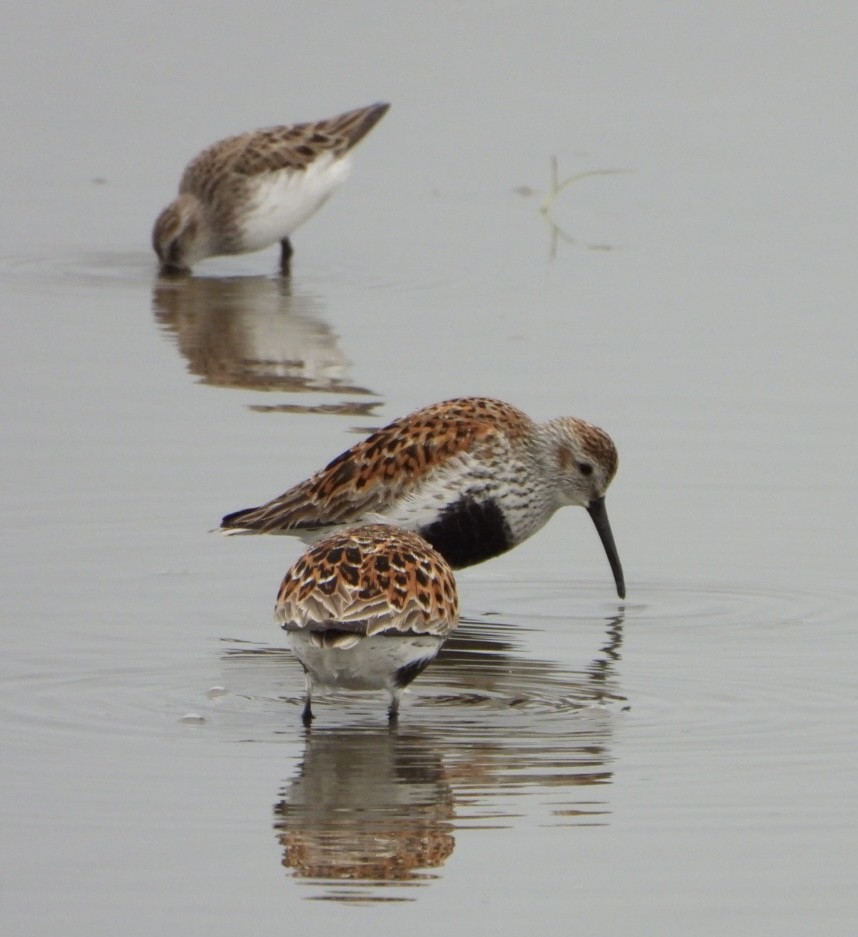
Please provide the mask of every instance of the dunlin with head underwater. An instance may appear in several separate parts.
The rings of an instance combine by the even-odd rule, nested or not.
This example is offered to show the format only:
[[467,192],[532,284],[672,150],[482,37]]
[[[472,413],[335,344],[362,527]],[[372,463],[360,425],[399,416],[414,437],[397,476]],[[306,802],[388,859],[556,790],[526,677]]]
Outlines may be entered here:
[[562,416],[539,424],[515,407],[493,398],[457,398],[429,406],[388,424],[337,457],[324,468],[264,505],[227,514],[220,524],[225,533],[274,533],[298,535],[311,542],[335,527],[369,523],[387,523],[420,533],[456,570],[507,552],[540,530],[560,507],[574,505],[585,507],[597,529],[611,567],[619,597],[626,597],[623,573],[605,507],[605,495],[619,465],[616,447],[607,432],[580,419]]
[[306,694],[302,717],[306,726],[313,720],[312,699],[316,687],[364,691],[385,690],[390,694],[389,719],[396,722],[401,692],[429,665],[458,621],[458,602],[454,576],[447,562],[417,534],[387,525],[367,525],[336,532],[309,548],[286,573],[277,597],[275,616],[289,636],[290,645],[305,671]]
[[245,133],[216,142],[197,155],[184,170],[176,199],[161,212],[153,227],[152,242],[163,272],[188,272],[194,264],[210,256],[248,253],[281,242],[281,270],[288,274],[293,250],[289,236],[319,208],[349,173],[352,148],[368,133],[388,110],[388,103],[378,103],[315,122],[273,127]]

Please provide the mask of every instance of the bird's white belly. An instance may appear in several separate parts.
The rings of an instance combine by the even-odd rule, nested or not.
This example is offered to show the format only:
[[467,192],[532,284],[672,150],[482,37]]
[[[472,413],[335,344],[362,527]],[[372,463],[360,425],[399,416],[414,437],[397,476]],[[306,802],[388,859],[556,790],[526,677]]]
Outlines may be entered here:
[[335,158],[325,153],[304,171],[284,170],[260,174],[248,188],[248,201],[240,221],[244,251],[251,251],[263,248],[281,240],[290,234],[312,215],[326,200],[335,188],[345,180],[349,173],[350,161],[348,157]]
[[293,651],[316,683],[327,687],[354,690],[376,690],[391,689],[395,684],[395,675],[401,668],[435,656],[444,642],[443,638],[432,635],[376,635],[362,638],[351,648],[318,648],[307,632],[289,632],[289,640]]

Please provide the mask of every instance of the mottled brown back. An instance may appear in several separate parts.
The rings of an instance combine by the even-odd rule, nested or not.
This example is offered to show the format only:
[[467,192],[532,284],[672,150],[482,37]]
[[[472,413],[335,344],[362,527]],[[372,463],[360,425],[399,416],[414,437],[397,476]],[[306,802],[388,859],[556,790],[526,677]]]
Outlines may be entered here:
[[512,445],[533,432],[533,423],[526,414],[509,404],[490,398],[461,398],[434,404],[394,421],[340,455],[319,472],[263,506],[229,515],[223,519],[222,527],[258,530],[325,526],[355,521],[363,515],[381,508],[420,485],[429,473],[466,451],[478,457],[483,447]]
[[252,177],[261,173],[283,170],[304,170],[325,152],[341,157],[364,137],[389,109],[389,104],[378,103],[327,119],[300,124],[271,127],[230,137],[209,146],[190,162],[183,174],[179,191],[192,193],[204,200],[211,198],[212,190],[232,177]]
[[330,628],[370,635],[384,632],[447,635],[458,622],[458,602],[454,576],[447,562],[417,534],[391,526],[376,524],[340,531],[308,549],[288,571],[279,590],[275,612],[277,618],[287,630],[314,630]]

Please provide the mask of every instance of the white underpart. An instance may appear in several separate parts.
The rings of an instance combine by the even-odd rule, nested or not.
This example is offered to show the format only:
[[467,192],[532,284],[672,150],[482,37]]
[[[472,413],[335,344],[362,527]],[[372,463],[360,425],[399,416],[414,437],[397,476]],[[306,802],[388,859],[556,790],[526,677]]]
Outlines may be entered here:
[[465,453],[449,461],[443,468],[429,473],[419,490],[394,502],[382,513],[368,515],[360,521],[387,523],[414,530],[425,528],[438,520],[445,507],[465,497],[470,497],[477,501],[494,499],[500,507],[509,526],[515,543],[522,542],[544,526],[553,514],[556,504],[549,489],[515,463],[503,462],[490,463]]
[[431,635],[377,635],[360,638],[355,645],[346,649],[333,647],[323,648],[316,646],[309,632],[289,632],[289,641],[293,651],[307,670],[314,686],[362,691],[381,690],[396,690],[395,675],[402,667],[435,657],[444,642],[444,638]]
[[350,155],[339,158],[325,152],[304,171],[287,170],[260,174],[255,180],[251,197],[241,221],[243,245],[246,251],[258,250],[281,240],[290,234],[312,215],[347,177],[350,169]]
[[365,515],[367,523],[377,522],[397,525],[413,531],[436,522],[445,507],[468,495],[477,499],[493,486],[492,474],[487,465],[466,452],[456,456],[439,468],[428,472],[424,478],[419,488],[393,501],[380,512]]
[[[390,524],[416,531],[426,528],[438,520],[446,507],[468,496],[479,502],[495,498],[509,526],[514,544],[519,544],[541,529],[563,503],[542,471],[531,469],[520,461],[505,456],[494,460],[479,459],[466,452],[453,457],[441,467],[428,473],[418,489],[391,502],[379,511],[367,512],[344,523],[319,527],[279,530],[274,533],[296,536],[308,544],[313,544],[336,529],[368,523]],[[257,533],[253,528],[233,528],[222,530],[225,535]]]
[[[497,483],[491,468],[466,452],[453,458],[440,469],[429,472],[419,490],[394,500],[381,511],[367,512],[344,523],[313,528],[302,528],[279,530],[275,532],[296,536],[306,543],[311,544],[330,534],[332,530],[363,524],[377,523],[393,525],[416,531],[437,521],[443,509],[467,494],[477,498]],[[221,531],[227,535],[257,532],[251,528],[229,528]]]

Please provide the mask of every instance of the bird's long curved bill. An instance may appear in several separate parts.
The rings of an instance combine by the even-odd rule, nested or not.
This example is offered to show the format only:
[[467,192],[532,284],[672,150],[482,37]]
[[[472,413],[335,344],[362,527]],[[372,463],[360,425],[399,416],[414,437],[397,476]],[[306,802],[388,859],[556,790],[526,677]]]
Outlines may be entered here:
[[626,594],[624,576],[621,564],[610,526],[603,496],[590,502],[586,508],[596,528],[608,558],[615,581],[618,595],[623,600]]

